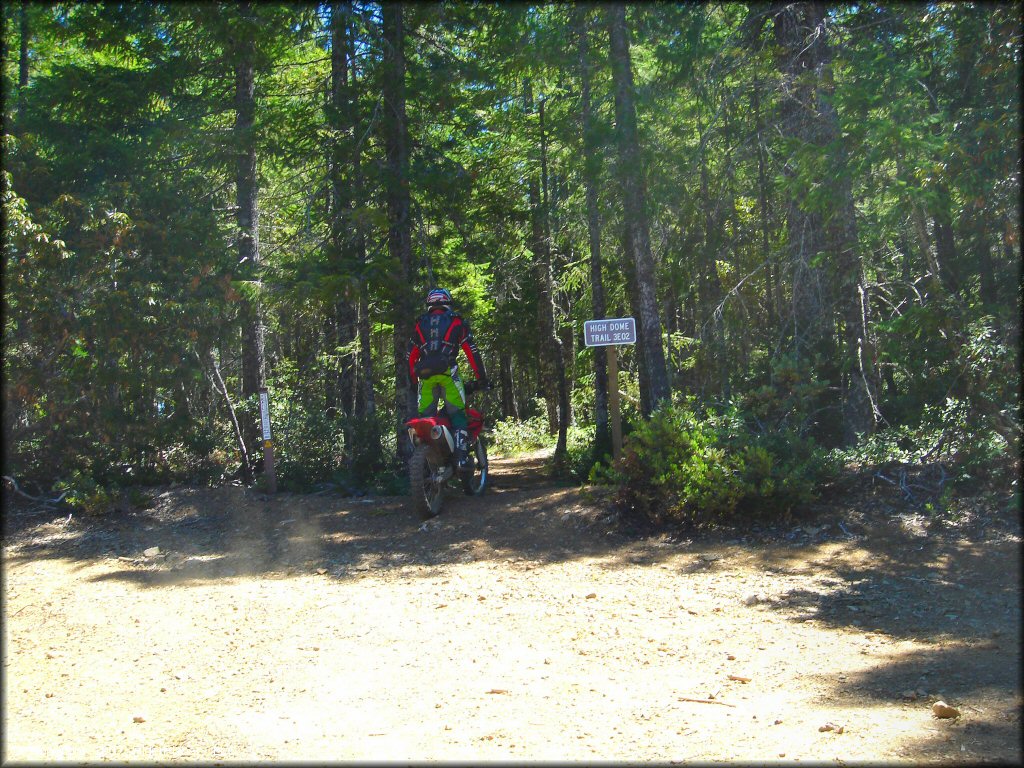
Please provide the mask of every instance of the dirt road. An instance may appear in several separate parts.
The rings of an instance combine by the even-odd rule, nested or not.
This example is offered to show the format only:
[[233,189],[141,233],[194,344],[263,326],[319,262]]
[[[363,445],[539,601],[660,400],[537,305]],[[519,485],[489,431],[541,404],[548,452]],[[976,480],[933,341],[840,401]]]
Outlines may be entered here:
[[[149,510],[129,510],[81,520],[28,510],[8,512],[4,540],[4,760],[25,761],[568,760],[960,763],[1021,761],[1020,615],[1020,518],[984,509],[958,526],[936,526],[890,506],[887,497],[822,507],[812,517],[774,529],[753,529],[688,540],[631,537],[618,531],[574,489],[544,483],[538,456],[494,462],[495,489],[482,500],[452,495],[443,516],[424,525],[403,508],[403,499],[281,495],[268,500],[238,488],[166,490]],[[960,711],[959,718],[937,719],[931,707],[940,698]]]

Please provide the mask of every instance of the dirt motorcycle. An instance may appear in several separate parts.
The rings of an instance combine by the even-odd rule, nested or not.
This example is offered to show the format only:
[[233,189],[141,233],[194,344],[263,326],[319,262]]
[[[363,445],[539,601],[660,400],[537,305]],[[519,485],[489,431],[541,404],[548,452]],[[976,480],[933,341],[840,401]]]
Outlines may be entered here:
[[[405,422],[412,448],[408,464],[412,507],[424,520],[438,515],[443,506],[445,489],[451,479],[457,478],[465,494],[475,496],[483,494],[487,486],[488,464],[486,444],[482,432],[484,422],[482,412],[467,406],[468,428],[467,467],[460,472],[455,463],[455,434],[450,420],[439,403],[437,414],[412,418]],[[467,382],[465,386],[467,396],[477,389],[476,382]]]

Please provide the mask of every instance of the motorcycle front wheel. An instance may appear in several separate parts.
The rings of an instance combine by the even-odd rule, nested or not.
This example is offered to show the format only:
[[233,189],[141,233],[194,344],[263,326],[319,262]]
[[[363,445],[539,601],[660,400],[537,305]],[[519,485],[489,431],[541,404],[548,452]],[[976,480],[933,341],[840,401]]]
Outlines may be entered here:
[[486,490],[488,478],[488,466],[486,445],[482,434],[477,438],[474,448],[474,458],[475,470],[472,475],[460,477],[465,495],[475,496],[483,494]]
[[444,481],[437,481],[437,472],[439,468],[431,465],[428,446],[422,445],[415,448],[409,460],[409,473],[411,498],[413,508],[422,519],[429,519],[437,515],[441,510],[443,502]]

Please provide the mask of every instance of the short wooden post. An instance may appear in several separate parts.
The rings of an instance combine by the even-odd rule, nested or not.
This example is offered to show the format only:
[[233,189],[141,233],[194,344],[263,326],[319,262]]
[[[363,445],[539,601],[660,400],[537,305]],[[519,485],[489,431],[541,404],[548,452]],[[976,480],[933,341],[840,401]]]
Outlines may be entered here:
[[259,393],[263,440],[264,462],[264,472],[267,483],[267,493],[271,495],[276,494],[276,474],[274,462],[274,453],[271,435],[269,411],[269,398],[268,391],[265,387],[260,389]]
[[624,318],[607,318],[584,321],[584,342],[587,347],[607,346],[608,389],[611,424],[613,459],[622,458],[622,435],[617,363],[617,346],[621,344],[635,344],[637,340],[635,319],[631,317]]
[[617,359],[617,348],[614,344],[606,346],[607,354],[609,407],[611,423],[613,458],[617,460],[622,456],[622,438],[618,382]]

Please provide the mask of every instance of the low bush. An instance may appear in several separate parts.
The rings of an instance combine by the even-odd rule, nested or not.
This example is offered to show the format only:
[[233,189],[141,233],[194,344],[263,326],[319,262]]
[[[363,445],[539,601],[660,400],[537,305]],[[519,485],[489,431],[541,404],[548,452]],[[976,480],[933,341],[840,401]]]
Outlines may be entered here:
[[117,508],[147,509],[153,505],[152,495],[143,488],[137,486],[121,487],[117,483],[101,484],[88,474],[74,469],[68,477],[57,481],[54,485],[54,490],[59,494],[60,504],[58,508],[80,514],[91,516],[103,515]]
[[949,397],[942,406],[925,406],[919,418],[913,423],[896,425],[863,437],[854,447],[834,451],[835,458],[845,464],[860,467],[882,467],[894,465],[922,468],[932,465],[941,466],[953,484],[963,490],[979,490],[1008,491],[1015,487],[1020,468],[1020,458],[1017,452],[1017,442],[1008,437],[970,407],[963,399]]
[[342,463],[345,449],[342,418],[330,412],[316,411],[294,405],[282,399],[279,405],[273,409],[273,426],[275,468],[278,484],[282,489],[301,492],[309,490],[318,483],[330,481]]
[[810,439],[784,428],[771,433],[759,432],[750,427],[735,408],[720,414],[710,410],[698,414],[691,402],[662,408],[648,420],[638,424],[625,442],[623,456],[608,470],[599,470],[594,478],[609,480],[617,484],[617,500],[628,509],[653,522],[693,525],[717,522],[737,514],[785,514],[817,497],[819,485],[833,472],[834,462]]
[[494,455],[509,456],[550,447],[555,444],[556,436],[548,433],[548,423],[546,415],[540,414],[521,421],[511,418],[496,422],[490,430],[489,437],[489,452]]
[[600,457],[596,456],[595,443],[596,427],[592,425],[573,425],[567,430],[566,455],[564,466],[566,475],[571,479],[580,482],[586,481]]
[[70,474],[68,478],[57,481],[54,486],[54,490],[61,494],[62,503],[68,508],[76,512],[87,515],[99,515],[108,511],[113,505],[117,497],[117,490],[100,484],[89,475],[74,469]]

